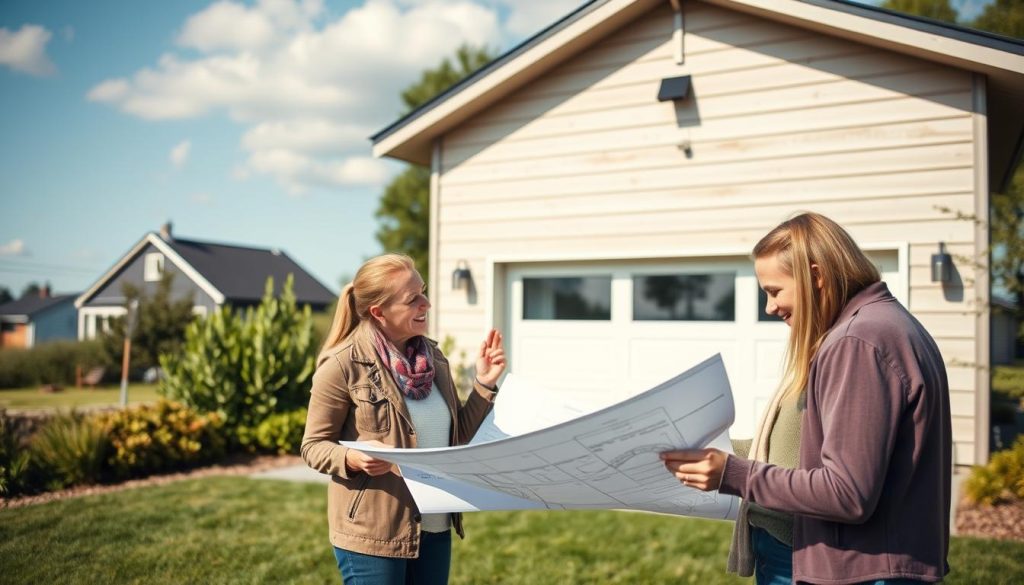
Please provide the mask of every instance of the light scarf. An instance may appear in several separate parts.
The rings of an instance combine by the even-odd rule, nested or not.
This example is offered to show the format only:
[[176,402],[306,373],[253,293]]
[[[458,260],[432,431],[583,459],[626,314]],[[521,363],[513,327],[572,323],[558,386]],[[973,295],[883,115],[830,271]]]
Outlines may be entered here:
[[393,378],[405,397],[414,400],[422,400],[429,396],[431,391],[435,372],[432,361],[432,355],[423,336],[416,336],[408,341],[404,356],[377,328],[373,327],[373,341],[377,354],[385,366],[392,374]]
[[[751,527],[748,519],[749,505],[745,498],[741,503],[734,529],[727,565],[728,572],[736,573],[744,577],[751,577],[754,572],[754,557],[750,531]],[[778,416],[785,393],[784,388],[779,388],[775,393],[770,404],[766,409],[753,439],[750,450],[753,460],[767,463],[769,439]]]

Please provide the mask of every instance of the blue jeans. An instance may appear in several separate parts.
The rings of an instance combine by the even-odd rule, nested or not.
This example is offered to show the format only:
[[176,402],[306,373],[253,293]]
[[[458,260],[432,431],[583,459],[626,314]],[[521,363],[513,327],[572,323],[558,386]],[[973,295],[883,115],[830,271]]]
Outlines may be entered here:
[[777,539],[765,530],[760,528],[751,526],[751,538],[755,564],[754,572],[757,585],[788,585],[792,583],[792,548]]
[[383,557],[358,553],[334,547],[334,552],[344,585],[446,585],[448,581],[451,556],[451,530],[439,533],[422,532],[418,559],[408,559]]

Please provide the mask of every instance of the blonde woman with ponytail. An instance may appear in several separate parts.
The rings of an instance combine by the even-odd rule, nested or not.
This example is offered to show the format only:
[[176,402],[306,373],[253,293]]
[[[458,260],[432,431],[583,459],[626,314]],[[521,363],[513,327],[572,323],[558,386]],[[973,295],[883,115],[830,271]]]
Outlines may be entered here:
[[783,380],[761,422],[747,458],[711,449],[673,451],[661,454],[667,468],[686,486],[740,496],[744,499],[730,552],[729,570],[744,576],[754,575],[758,584],[774,583],[885,584],[941,581],[948,570],[948,554],[952,442],[948,384],[943,360],[933,338],[889,292],[878,271],[843,228],[824,216],[805,212],[775,227],[753,249],[757,281],[768,297],[766,312],[780,317],[791,327]]
[[476,354],[474,388],[464,405],[458,398],[448,362],[433,340],[426,338],[428,302],[423,281],[409,256],[387,253],[367,261],[341,293],[332,326],[321,351],[314,376],[301,455],[311,468],[331,476],[328,492],[329,535],[343,583],[359,585],[445,584],[448,580],[451,551],[451,527],[463,537],[460,514],[420,514],[396,468],[365,453],[339,445],[339,440],[359,440],[403,448],[450,446],[468,442],[490,410],[506,363],[501,333],[491,329]]

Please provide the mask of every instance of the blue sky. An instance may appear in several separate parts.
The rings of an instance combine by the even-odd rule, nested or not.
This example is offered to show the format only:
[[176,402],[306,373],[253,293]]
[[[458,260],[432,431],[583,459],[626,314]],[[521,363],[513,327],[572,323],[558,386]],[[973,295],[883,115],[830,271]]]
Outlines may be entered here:
[[[368,136],[394,120],[401,108],[397,92],[464,42],[505,50],[571,10],[580,0],[297,0],[140,2],[128,0],[2,0],[0,18],[0,283],[17,295],[29,281],[49,281],[57,292],[83,291],[139,239],[170,219],[178,237],[283,249],[333,289],[366,258],[381,251],[373,235],[379,224],[373,216],[383,185],[402,165],[371,158]],[[964,17],[973,17],[988,0],[953,0]]]

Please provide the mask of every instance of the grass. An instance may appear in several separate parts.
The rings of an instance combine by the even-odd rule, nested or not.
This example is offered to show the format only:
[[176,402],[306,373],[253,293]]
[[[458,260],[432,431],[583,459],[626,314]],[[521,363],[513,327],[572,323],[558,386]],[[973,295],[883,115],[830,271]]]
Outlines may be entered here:
[[[47,409],[107,406],[120,405],[120,386],[107,386],[94,389],[83,389],[66,387],[63,391],[51,394],[43,393],[36,387],[0,390],[0,408],[12,410]],[[153,402],[159,398],[156,384],[128,384],[128,396],[130,404]]]
[[[67,500],[18,509],[0,510],[0,561],[4,584],[62,583],[340,583],[326,536],[325,488],[321,485],[216,477]],[[723,571],[731,527],[727,523],[641,514],[591,511],[480,513],[467,516],[468,539],[454,542],[452,584],[487,584],[748,583]],[[953,569],[947,583],[1024,583],[1024,543],[954,538],[949,561]]]

